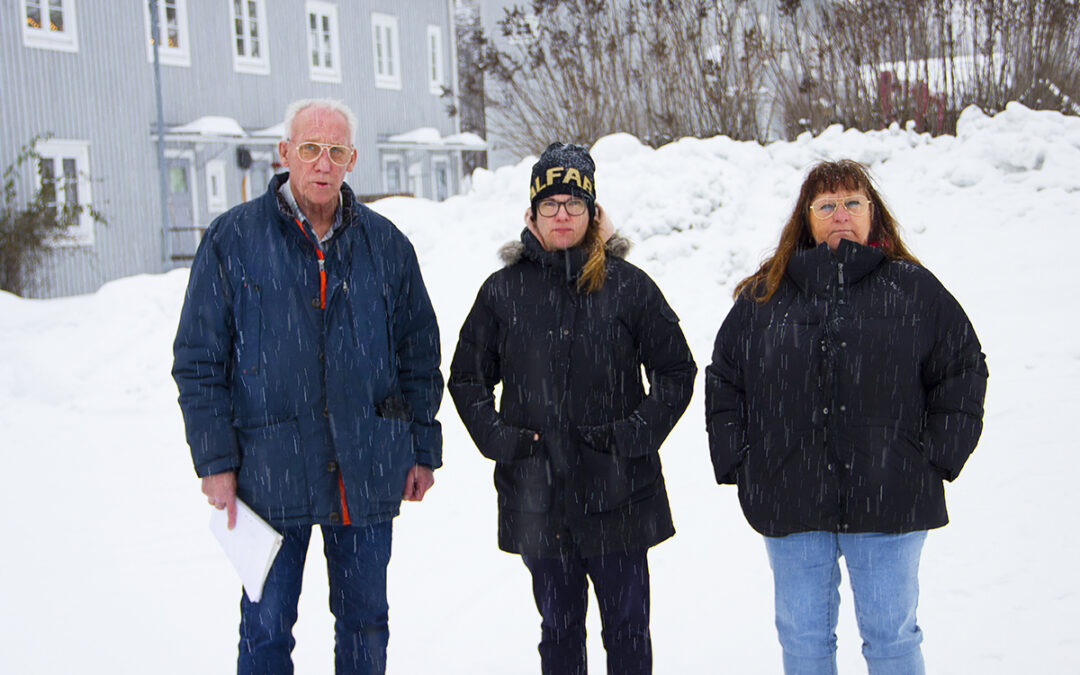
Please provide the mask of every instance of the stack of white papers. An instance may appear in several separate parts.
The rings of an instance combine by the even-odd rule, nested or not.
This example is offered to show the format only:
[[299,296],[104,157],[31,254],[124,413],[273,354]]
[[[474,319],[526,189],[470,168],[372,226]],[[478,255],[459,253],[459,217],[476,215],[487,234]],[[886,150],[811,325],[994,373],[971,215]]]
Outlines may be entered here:
[[231,530],[227,530],[227,510],[211,509],[210,529],[218,540],[230,561],[240,577],[245,591],[252,602],[259,602],[267,575],[281,545],[282,536],[250,509],[244,502],[236,499],[237,513],[235,527]]

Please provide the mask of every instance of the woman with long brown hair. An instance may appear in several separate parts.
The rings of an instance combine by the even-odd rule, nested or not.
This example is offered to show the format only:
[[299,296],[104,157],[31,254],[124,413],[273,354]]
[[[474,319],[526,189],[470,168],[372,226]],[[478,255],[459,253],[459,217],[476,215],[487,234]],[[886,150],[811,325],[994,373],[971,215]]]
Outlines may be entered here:
[[744,516],[764,538],[774,580],[776,621],[786,674],[834,674],[840,575],[839,558],[843,556],[850,577],[863,650],[871,675],[924,674],[922,633],[916,621],[919,559],[927,531],[947,524],[943,481],[955,479],[981,436],[987,369],[978,338],[960,305],[905,247],[894,220],[863,166],[851,160],[819,163],[809,172],[774,253],[735,289],[736,302],[718,332],[706,380],[706,414],[711,455],[717,482],[737,484]]
[[[542,619],[540,650],[542,672],[549,675],[585,674],[585,621],[589,579],[593,584],[600,611],[609,674],[632,675],[652,672],[647,550],[674,534],[658,450],[690,401],[696,368],[676,316],[655,284],[644,272],[622,259],[627,247],[619,235],[607,239],[601,208],[595,203],[595,165],[585,147],[557,143],[550,145],[533,168],[526,225],[519,242],[502,249],[504,267],[486,279],[463,326],[451,366],[448,387],[461,418],[481,453],[495,462],[494,476],[498,497],[498,543],[502,550],[521,555],[532,576],[534,598]],[[501,384],[501,397],[497,409],[493,389]],[[651,383],[647,394],[643,386],[642,367]]]

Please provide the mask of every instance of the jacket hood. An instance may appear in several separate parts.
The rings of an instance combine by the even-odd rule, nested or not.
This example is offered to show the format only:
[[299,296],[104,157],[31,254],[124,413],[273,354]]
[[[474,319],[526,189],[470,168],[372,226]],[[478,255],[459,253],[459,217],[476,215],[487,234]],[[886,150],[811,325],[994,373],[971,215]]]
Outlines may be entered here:
[[[525,227],[519,240],[507,242],[499,249],[498,256],[505,266],[510,266],[520,261],[526,252],[527,244],[531,244],[541,251],[539,243],[531,232]],[[605,250],[607,254],[624,260],[632,245],[629,239],[616,230],[605,244]]]

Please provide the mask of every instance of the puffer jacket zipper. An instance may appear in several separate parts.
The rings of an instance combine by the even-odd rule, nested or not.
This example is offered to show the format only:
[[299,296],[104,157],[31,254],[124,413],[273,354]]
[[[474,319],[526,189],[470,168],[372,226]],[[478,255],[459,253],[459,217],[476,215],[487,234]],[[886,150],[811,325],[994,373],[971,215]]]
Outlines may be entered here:
[[[841,470],[842,466],[841,459],[836,450],[837,436],[837,421],[839,393],[839,358],[840,360],[838,333],[840,318],[839,308],[844,292],[844,261],[836,261],[836,277],[832,284],[826,323],[825,337],[827,345],[826,356],[826,369],[828,380],[828,394],[825,406],[822,411],[825,417],[825,440],[827,468],[833,479],[838,483],[842,482],[844,474]],[[836,491],[837,525],[840,531],[846,530],[846,525],[843,521],[844,506],[843,501],[843,488]]]

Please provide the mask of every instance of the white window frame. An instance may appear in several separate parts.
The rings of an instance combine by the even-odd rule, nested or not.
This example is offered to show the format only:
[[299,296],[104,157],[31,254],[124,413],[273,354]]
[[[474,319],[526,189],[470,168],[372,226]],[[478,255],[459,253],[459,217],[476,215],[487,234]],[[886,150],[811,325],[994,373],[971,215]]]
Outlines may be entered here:
[[[431,159],[431,167],[432,198],[437,201],[443,201],[453,195],[453,190],[451,172],[451,162],[449,156],[445,155],[433,155]],[[446,195],[440,196],[438,192],[438,177],[440,168],[445,169],[446,181]]]
[[[91,183],[89,176],[89,142],[82,140],[60,139],[48,139],[35,143],[35,152],[43,159],[56,161],[54,175],[57,179],[55,196],[57,207],[67,206],[65,184],[62,178],[64,174],[62,164],[64,159],[74,159],[77,178],[76,182],[78,202],[83,208],[76,222],[67,229],[64,236],[52,240],[51,244],[59,247],[80,246],[89,246],[94,244],[94,222],[89,210],[92,206]],[[42,188],[40,170],[35,166],[36,190]]]
[[[375,84],[376,88],[400,90],[402,86],[400,50],[400,33],[398,29],[398,20],[396,16],[374,12],[371,14],[372,34],[372,42]],[[390,45],[383,44],[388,40]]]
[[406,192],[411,193],[414,197],[423,198],[429,197],[425,188],[423,161],[417,160],[408,165],[406,173]]
[[431,94],[441,96],[446,81],[445,74],[445,59],[443,49],[443,27],[436,25],[428,25],[426,45],[427,57],[427,69],[428,87]]
[[225,160],[215,159],[206,162],[204,169],[207,199],[207,209],[212,214],[224,212],[228,207]]
[[[169,47],[167,38],[163,39],[159,51],[160,63],[164,65],[191,67],[190,48],[186,8],[187,0],[172,0],[175,4],[179,45],[175,47]],[[154,52],[150,6],[150,0],[144,0],[144,21],[146,30],[148,54],[148,61],[153,64]],[[163,36],[167,34],[166,11],[166,0],[158,0],[159,30]]]
[[[276,154],[271,151],[264,151],[250,150],[252,165],[244,172],[244,180],[247,187],[247,201],[250,201],[262,195],[266,189],[270,178],[275,174],[273,164]],[[260,164],[265,164],[267,168],[266,182],[261,181],[257,184],[253,182],[253,167]]]
[[[234,1],[228,1],[230,19],[229,32],[234,68],[235,72],[262,75],[268,75],[270,72],[268,40],[269,36],[266,15],[265,0],[239,0],[244,16],[240,17],[243,29],[243,36],[237,36],[236,29],[236,6]],[[257,27],[259,46],[259,56],[255,57],[250,56],[250,33],[248,29],[253,19]],[[242,39],[244,46],[244,54],[237,53],[237,39]],[[255,14],[253,18],[248,12],[250,2],[255,3]]]
[[[341,55],[338,24],[337,5],[319,0],[307,0],[305,7],[305,18],[304,29],[307,36],[308,49],[307,54],[310,79],[317,82],[342,83],[341,60]],[[321,54],[328,52],[331,59],[331,66],[315,65],[312,61],[313,52],[317,50]],[[329,32],[327,37],[329,44],[327,49],[323,51],[320,39],[322,37],[321,26],[323,19],[327,20]],[[313,35],[310,23],[312,15],[317,18],[319,35]]]
[[43,16],[48,16],[50,9],[49,4],[51,0],[22,0],[20,4],[21,10],[22,37],[24,46],[31,48],[37,48],[68,52],[78,52],[78,42],[75,0],[60,0],[60,10],[63,16],[64,31],[54,31],[44,27],[32,27],[28,21],[27,10],[29,3],[40,7]]
[[[382,158],[382,178],[383,192],[388,194],[393,193],[397,194],[407,192],[408,182],[406,171],[405,158],[399,154],[385,154]],[[389,181],[389,169],[391,164],[396,164],[399,174],[399,184],[396,190],[391,189]]]

